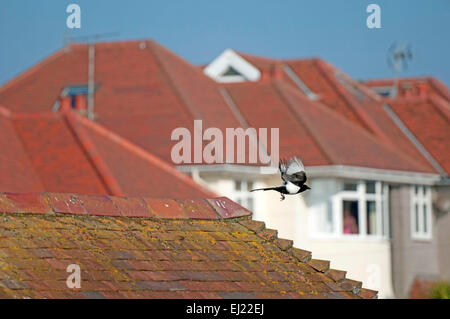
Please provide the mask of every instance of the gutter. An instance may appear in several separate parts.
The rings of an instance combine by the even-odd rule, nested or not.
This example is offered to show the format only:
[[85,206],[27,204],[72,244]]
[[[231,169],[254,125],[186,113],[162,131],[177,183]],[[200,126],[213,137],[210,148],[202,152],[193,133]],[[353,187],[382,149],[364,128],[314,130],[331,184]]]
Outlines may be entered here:
[[[306,168],[308,176],[314,178],[323,177],[349,178],[354,179],[377,180],[394,183],[416,184],[427,185],[433,185],[440,184],[442,180],[440,174],[425,173],[406,171],[391,170],[371,168],[355,166],[339,165],[332,165],[328,166],[311,166]],[[269,166],[254,166],[227,164],[213,164],[209,165],[180,165],[176,166],[177,170],[187,173],[192,173],[194,170],[198,172],[224,173],[231,174],[259,177],[279,175],[278,168]],[[447,179],[449,184],[450,179]]]

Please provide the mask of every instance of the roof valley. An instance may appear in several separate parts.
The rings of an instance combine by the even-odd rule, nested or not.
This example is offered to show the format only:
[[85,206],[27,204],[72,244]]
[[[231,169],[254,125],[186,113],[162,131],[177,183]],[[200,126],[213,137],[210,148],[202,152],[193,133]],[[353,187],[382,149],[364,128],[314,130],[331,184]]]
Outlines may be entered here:
[[367,129],[371,133],[380,138],[384,141],[390,144],[393,142],[388,138],[380,128],[377,123],[370,118],[366,113],[359,108],[358,103],[350,94],[346,89],[342,87],[339,81],[332,81],[332,75],[327,64],[326,66],[324,61],[318,60],[314,61],[319,70],[325,77],[328,81],[336,90],[346,102],[346,103],[351,109],[353,113],[357,116]]
[[280,87],[279,83],[275,82],[274,86],[275,90],[281,99],[288,108],[295,118],[297,122],[301,124],[314,139],[315,144],[324,156],[328,162],[329,165],[339,158],[330,150],[332,149],[328,147],[326,148],[322,146],[327,144],[324,139],[317,134],[316,133],[309,124],[307,120],[306,122],[287,98]]
[[193,121],[195,119],[199,118],[195,108],[190,105],[185,99],[182,92],[180,91],[178,87],[174,82],[173,78],[168,71],[165,65],[160,56],[156,51],[156,44],[150,41],[150,47],[146,50],[152,55],[153,55],[158,64],[168,83],[175,93],[175,95],[181,104],[185,106],[184,109],[189,118]]

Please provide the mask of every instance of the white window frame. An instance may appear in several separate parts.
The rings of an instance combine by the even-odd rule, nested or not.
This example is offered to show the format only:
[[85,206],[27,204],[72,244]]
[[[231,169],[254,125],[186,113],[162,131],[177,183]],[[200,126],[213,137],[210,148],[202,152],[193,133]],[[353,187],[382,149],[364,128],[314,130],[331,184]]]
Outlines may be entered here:
[[[332,196],[333,228],[332,237],[344,239],[374,239],[376,240],[389,238],[389,204],[388,200],[389,186],[379,181],[375,181],[375,194],[366,194],[366,181],[349,181],[343,180],[341,184],[342,185],[347,182],[349,182],[357,184],[357,191],[348,191],[344,190],[337,193]],[[343,200],[350,200],[358,202],[358,208],[359,234],[343,234]],[[367,234],[366,210],[366,206],[367,201],[375,201],[376,205],[376,234]]]
[[[239,204],[246,208],[253,211],[255,208],[255,200],[254,193],[249,192],[248,189],[248,184],[251,183],[253,184],[253,187],[255,187],[255,182],[251,180],[239,179],[234,179],[233,181],[232,179],[233,187],[231,194],[230,194],[233,201],[238,202],[239,199],[242,202]],[[241,189],[237,191],[236,184],[237,182],[241,182]],[[249,207],[249,199],[252,199],[253,205],[253,207]]]
[[[243,58],[238,54],[231,49],[227,49],[211,62],[208,66],[204,68],[203,72],[208,76],[218,82],[227,83],[235,82],[254,81],[259,81],[261,77],[261,73],[258,69]],[[241,75],[228,76],[224,76],[223,73],[227,71],[230,66],[237,71]]]
[[[431,189],[429,186],[417,185],[410,185],[410,216],[411,234],[411,238],[415,240],[432,240],[432,202]],[[418,206],[418,224],[420,230],[416,231],[416,222],[415,209],[416,203]],[[426,219],[427,231],[424,230],[425,225],[424,222],[424,213],[423,209],[426,205],[427,216],[425,217]],[[418,190],[417,195],[415,191],[416,186]]]

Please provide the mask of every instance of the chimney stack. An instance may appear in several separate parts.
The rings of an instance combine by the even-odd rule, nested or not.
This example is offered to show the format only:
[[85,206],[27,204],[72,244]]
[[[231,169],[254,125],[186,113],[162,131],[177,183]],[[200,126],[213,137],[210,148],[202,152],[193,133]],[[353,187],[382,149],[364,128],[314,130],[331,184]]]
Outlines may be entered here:
[[82,94],[79,94],[74,97],[74,108],[78,111],[86,111],[87,109],[87,100],[86,95]]
[[59,111],[61,112],[65,112],[70,110],[71,108],[71,97],[69,96],[63,96],[65,97],[60,97],[59,103],[60,101]]
[[427,93],[427,84],[423,82],[422,82],[418,84],[418,93],[419,97],[424,98],[426,97]]

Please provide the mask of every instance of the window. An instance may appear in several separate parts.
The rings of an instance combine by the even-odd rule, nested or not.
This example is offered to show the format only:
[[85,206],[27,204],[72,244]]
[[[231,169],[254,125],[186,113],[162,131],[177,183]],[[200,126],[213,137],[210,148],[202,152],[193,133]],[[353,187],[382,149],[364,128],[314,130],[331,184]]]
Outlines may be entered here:
[[372,87],[371,89],[373,90],[381,96],[384,97],[395,97],[395,88],[392,86],[380,86],[378,87]]
[[342,181],[340,191],[332,196],[333,212],[333,219],[337,227],[333,227],[335,236],[353,238],[357,237],[368,238],[384,238],[388,237],[388,198],[389,186],[378,181]]
[[254,210],[254,204],[253,193],[250,193],[250,190],[253,189],[253,181],[237,180],[235,181],[234,182],[234,192],[233,197],[232,195],[234,201],[252,211]]
[[359,232],[359,222],[358,201],[356,200],[343,200],[343,233],[346,234],[358,234]]
[[343,185],[343,190],[348,191],[356,191],[357,189],[357,183],[349,182],[345,182]]
[[227,67],[229,68],[220,76],[242,76],[242,74],[241,74],[235,69],[231,66]]
[[418,239],[427,240],[432,238],[432,212],[431,193],[431,189],[427,186],[423,186],[415,185],[411,187],[410,192],[411,202],[410,214],[411,220],[411,237],[414,239]]

